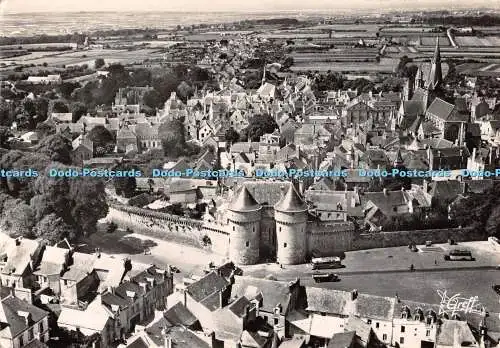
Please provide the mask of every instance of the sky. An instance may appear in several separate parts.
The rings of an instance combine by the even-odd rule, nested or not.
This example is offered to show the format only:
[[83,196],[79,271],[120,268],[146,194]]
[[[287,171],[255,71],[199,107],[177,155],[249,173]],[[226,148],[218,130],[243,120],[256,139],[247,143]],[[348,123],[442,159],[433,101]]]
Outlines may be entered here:
[[500,9],[500,0],[351,0],[347,1],[343,0],[240,0],[105,0],[0,0],[1,11],[5,13],[50,12],[89,11],[200,11],[204,12],[211,11],[262,11],[323,10],[334,11],[335,9],[352,10],[361,9],[365,10],[387,8],[416,10],[421,9],[456,9],[476,7],[484,7]]

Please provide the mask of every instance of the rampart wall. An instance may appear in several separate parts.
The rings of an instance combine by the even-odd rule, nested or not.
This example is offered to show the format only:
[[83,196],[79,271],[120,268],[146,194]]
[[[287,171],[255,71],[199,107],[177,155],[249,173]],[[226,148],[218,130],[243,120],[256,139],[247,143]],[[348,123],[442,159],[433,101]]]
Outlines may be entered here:
[[446,243],[450,238],[457,242],[480,240],[484,240],[484,235],[478,230],[470,228],[450,228],[448,229],[439,229],[419,230],[407,231],[385,232],[381,232],[366,234],[361,234],[354,238],[353,245],[353,250],[358,250],[402,246],[409,245],[411,242],[419,245],[425,244],[426,241],[432,241],[432,243]]

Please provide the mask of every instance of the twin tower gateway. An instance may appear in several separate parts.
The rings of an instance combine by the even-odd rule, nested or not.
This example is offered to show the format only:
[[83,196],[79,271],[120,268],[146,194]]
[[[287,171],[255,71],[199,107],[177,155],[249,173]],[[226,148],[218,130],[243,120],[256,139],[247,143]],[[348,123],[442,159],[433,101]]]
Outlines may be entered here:
[[[260,261],[261,239],[261,223],[266,213],[261,205],[255,200],[246,187],[242,186],[236,193],[227,210],[227,220],[229,225],[230,235],[229,255],[232,261],[238,264],[256,264]],[[277,261],[281,264],[299,264],[305,262],[307,254],[307,232],[308,210],[307,206],[299,195],[294,185],[290,185],[287,191],[274,206],[274,213],[276,240],[276,251]]]

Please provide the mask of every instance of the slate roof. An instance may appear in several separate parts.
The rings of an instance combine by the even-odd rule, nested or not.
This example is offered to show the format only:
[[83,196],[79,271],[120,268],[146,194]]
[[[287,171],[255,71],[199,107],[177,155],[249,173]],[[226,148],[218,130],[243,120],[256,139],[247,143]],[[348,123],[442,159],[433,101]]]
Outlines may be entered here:
[[38,322],[49,314],[45,311],[23,300],[12,296],[8,296],[0,301],[0,337],[8,338],[12,338],[20,334],[20,333],[28,328],[26,324],[25,318],[18,314],[20,311],[30,313],[30,326]]
[[61,279],[65,279],[75,281],[77,282],[83,279],[93,271],[94,263],[96,259],[95,255],[77,252],[74,252],[72,256],[73,261],[68,270],[61,277]]
[[237,298],[237,299],[227,306],[227,309],[231,311],[234,314],[239,317],[241,317],[245,316],[246,312],[246,308],[250,305],[250,302],[246,297],[242,296]]
[[25,348],[49,348],[49,346],[37,339],[35,339],[28,344],[22,347]]
[[434,181],[428,185],[431,187],[430,194],[433,198],[437,198],[441,200],[452,200],[456,198],[460,194],[464,194],[464,183],[454,180],[449,180],[445,181]]
[[99,294],[88,306],[85,310],[79,310],[63,306],[57,322],[59,326],[65,326],[65,325],[93,330],[99,332],[103,330],[109,319],[113,317],[112,312],[102,305],[102,300]]
[[224,290],[229,284],[227,280],[220,276],[215,272],[210,272],[202,278],[195,283],[191,284],[187,287],[187,291],[192,297],[196,301],[200,302],[200,301],[217,292]]
[[303,347],[305,340],[304,338],[296,337],[293,338],[288,340],[284,340],[279,346],[279,348],[299,348]]
[[393,315],[395,303],[393,298],[362,294],[358,294],[356,299],[352,301],[351,293],[344,291],[320,288],[312,287],[306,287],[307,305],[307,310],[314,312],[322,312],[340,315],[355,315],[361,317],[377,319],[391,321]]
[[196,323],[198,320],[182,303],[178,302],[164,313],[165,318],[174,325],[181,325],[189,327]]
[[420,101],[418,100],[409,100],[407,101],[403,101],[403,109],[405,117],[408,116],[416,116],[423,115],[425,111],[423,106],[425,105]]
[[184,328],[180,326],[172,326],[167,320],[162,318],[157,322],[152,325],[145,330],[149,338],[153,340],[157,346],[164,346],[165,342],[164,336],[161,331],[166,327],[166,336],[172,340],[172,346],[176,348],[210,348],[210,345],[208,343],[201,339],[188,329]]
[[259,294],[263,294],[263,303],[261,309],[266,312],[273,312],[276,305],[281,304],[283,313],[287,313],[289,309],[291,292],[290,291],[290,285],[288,282],[276,281],[264,279],[242,276],[235,276],[235,282],[232,287],[231,293],[232,297],[243,296],[251,300],[259,296]]
[[14,274],[19,275],[23,273],[26,268],[30,265],[31,259],[34,254],[39,246],[39,243],[36,241],[22,238],[19,243],[15,243],[11,245],[7,252],[8,257],[7,262],[2,271],[3,274]]
[[[466,341],[470,344],[478,344],[467,322],[463,321],[447,320],[443,320],[441,328],[438,332],[436,339],[436,343],[441,346],[454,346],[455,339],[458,341],[459,346],[466,346]],[[455,337],[455,332],[458,335]]]
[[260,336],[258,333],[254,332],[250,332],[246,330],[244,330],[241,336],[241,345],[245,347],[263,347],[267,340],[266,338]]
[[302,212],[307,210],[307,206],[302,198],[297,191],[293,185],[290,185],[287,192],[278,203],[274,206],[275,210],[286,212]]
[[425,114],[431,114],[444,121],[467,121],[467,115],[461,114],[456,106],[445,101],[437,97],[431,104],[427,110]]
[[47,246],[44,251],[41,263],[39,268],[33,273],[43,275],[50,275],[59,274],[62,269],[66,261],[66,258],[69,252],[68,249],[60,248],[51,246]]
[[349,317],[346,323],[345,328],[346,331],[355,332],[357,337],[359,337],[362,342],[368,343],[370,339],[370,337],[372,330],[369,324],[366,323],[359,318],[352,316],[350,317]]
[[229,204],[228,208],[232,211],[241,212],[247,212],[256,211],[260,209],[261,207],[250,193],[245,185],[239,188],[234,197]]
[[387,191],[385,195],[384,192],[365,192],[362,197],[362,201],[365,202],[365,206],[366,208],[366,203],[371,202],[375,206],[382,212],[387,216],[391,216],[399,214],[392,209],[397,206],[406,205],[410,198],[407,192],[399,190],[397,191]]
[[356,331],[348,331],[350,332],[340,333],[334,334],[331,338],[327,346],[327,348],[348,348],[352,347],[356,335]]

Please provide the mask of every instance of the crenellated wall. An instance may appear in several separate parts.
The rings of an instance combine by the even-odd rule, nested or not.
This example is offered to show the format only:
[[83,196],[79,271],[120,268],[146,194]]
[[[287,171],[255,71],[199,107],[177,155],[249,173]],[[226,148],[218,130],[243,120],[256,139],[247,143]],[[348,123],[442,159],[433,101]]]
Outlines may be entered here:
[[[222,226],[211,223],[164,213],[156,212],[141,208],[117,205],[109,206],[107,219],[122,228],[129,228],[138,233],[156,238],[207,249],[224,256],[228,256],[229,234],[227,230]],[[210,240],[209,245],[204,245],[203,240],[206,235]]]
[[202,225],[202,221],[190,219],[164,213],[156,212],[140,208],[114,205],[109,207],[107,219],[122,228],[129,228],[138,233],[161,239],[171,240],[177,242],[188,244],[193,246],[202,247],[201,243],[204,235],[201,230]]

